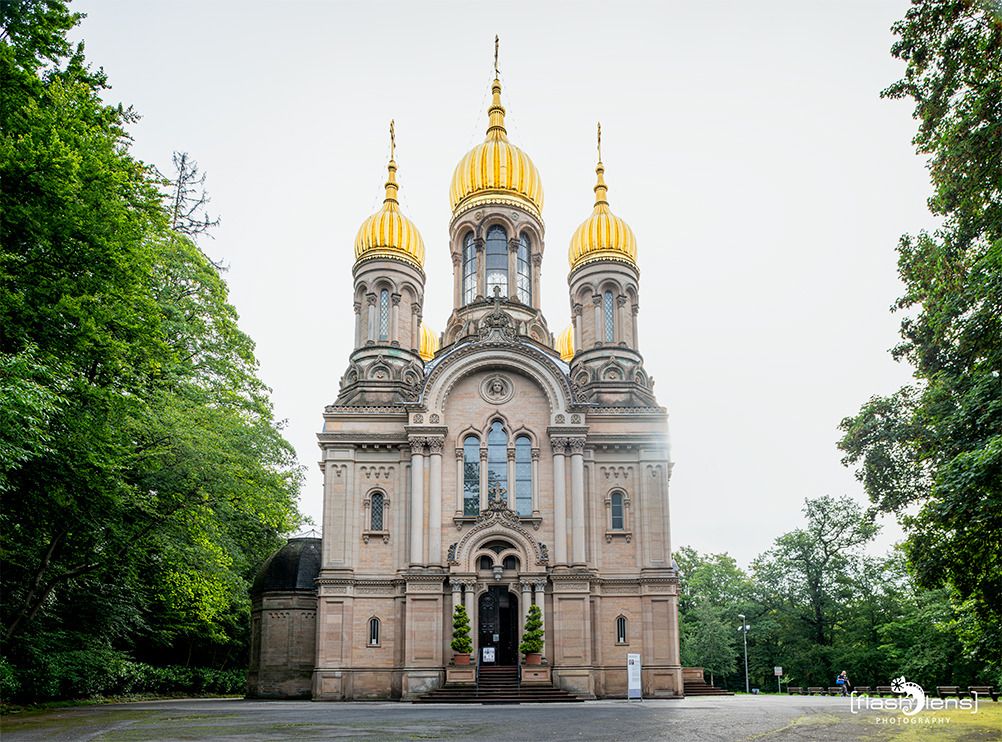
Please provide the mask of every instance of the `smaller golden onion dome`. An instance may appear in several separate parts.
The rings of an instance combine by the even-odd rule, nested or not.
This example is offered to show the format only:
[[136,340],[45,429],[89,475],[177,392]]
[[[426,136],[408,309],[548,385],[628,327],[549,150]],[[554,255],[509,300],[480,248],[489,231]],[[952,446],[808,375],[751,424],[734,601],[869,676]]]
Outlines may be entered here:
[[543,206],[543,190],[539,172],[527,154],[508,140],[505,124],[505,109],[501,103],[501,84],[496,76],[492,85],[493,100],[489,110],[489,123],[485,140],[469,151],[456,166],[450,186],[450,205],[455,215],[482,204],[518,205],[540,219]]
[[440,346],[439,335],[431,329],[424,323],[422,322],[420,326],[420,338],[419,355],[424,362],[431,361]]
[[395,142],[394,125],[391,120],[391,156],[388,166],[388,177],[385,187],[385,197],[382,207],[363,222],[358,231],[355,242],[355,251],[356,263],[373,258],[388,258],[402,260],[423,269],[425,250],[423,240],[418,230],[412,221],[401,213],[397,197],[398,189],[396,178],[397,165],[394,158]]
[[569,259],[571,271],[581,265],[600,260],[611,260],[625,262],[637,268],[636,258],[637,254],[636,239],[632,230],[626,222],[611,212],[607,198],[607,187],[604,180],[604,168],[601,158],[601,128],[599,123],[598,133],[599,155],[596,170],[597,180],[594,190],[596,195],[593,213],[576,230],[572,237],[569,250]]
[[555,348],[560,355],[561,359],[566,362],[570,362],[573,358],[575,354],[574,345],[574,336],[573,323],[563,331],[556,338]]

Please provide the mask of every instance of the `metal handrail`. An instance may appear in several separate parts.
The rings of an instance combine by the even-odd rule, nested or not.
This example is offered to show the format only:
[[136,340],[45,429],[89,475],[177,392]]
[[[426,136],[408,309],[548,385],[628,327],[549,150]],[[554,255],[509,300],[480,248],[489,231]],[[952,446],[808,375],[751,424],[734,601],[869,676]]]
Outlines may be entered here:
[[479,683],[480,673],[481,655],[480,648],[476,646],[476,663],[475,678],[476,676],[475,685],[475,696],[479,696]]

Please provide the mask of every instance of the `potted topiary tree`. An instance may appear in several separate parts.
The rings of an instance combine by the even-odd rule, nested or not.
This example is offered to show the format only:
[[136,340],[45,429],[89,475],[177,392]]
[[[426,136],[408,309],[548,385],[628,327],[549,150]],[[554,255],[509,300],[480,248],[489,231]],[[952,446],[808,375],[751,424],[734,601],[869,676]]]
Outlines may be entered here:
[[533,603],[529,608],[519,649],[525,655],[525,664],[530,665],[541,665],[544,633],[540,607]]
[[460,604],[455,607],[453,618],[453,637],[451,643],[451,647],[454,652],[454,665],[470,665],[470,654],[473,648],[470,636],[470,622],[464,606]]

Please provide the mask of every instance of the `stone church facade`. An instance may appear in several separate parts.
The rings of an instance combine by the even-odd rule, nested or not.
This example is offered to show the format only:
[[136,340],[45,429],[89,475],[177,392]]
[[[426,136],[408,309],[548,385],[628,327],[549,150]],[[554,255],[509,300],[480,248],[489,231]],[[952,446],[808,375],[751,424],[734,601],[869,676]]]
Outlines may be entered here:
[[355,345],[336,401],[325,409],[320,444],[324,477],[323,532],[315,599],[292,593],[255,599],[253,682],[308,643],[315,661],[299,690],[318,700],[411,699],[442,684],[451,661],[451,616],[455,605],[463,604],[471,618],[475,657],[513,665],[529,605],[540,605],[545,627],[544,657],[555,684],[584,697],[626,696],[626,653],[641,654],[645,697],[682,695],[677,612],[678,581],[671,557],[668,486],[671,472],[666,410],[657,403],[639,351],[637,325],[640,285],[636,240],[628,225],[610,211],[600,152],[593,212],[570,238],[568,288],[571,326],[555,336],[540,309],[540,275],[545,247],[541,177],[529,157],[508,140],[500,81],[494,80],[486,139],[463,157],[452,176],[449,244],[453,266],[453,309],[440,336],[423,323],[424,245],[419,232],[398,206],[397,164],[391,153],[384,205],[361,225],[355,245],[354,286]]

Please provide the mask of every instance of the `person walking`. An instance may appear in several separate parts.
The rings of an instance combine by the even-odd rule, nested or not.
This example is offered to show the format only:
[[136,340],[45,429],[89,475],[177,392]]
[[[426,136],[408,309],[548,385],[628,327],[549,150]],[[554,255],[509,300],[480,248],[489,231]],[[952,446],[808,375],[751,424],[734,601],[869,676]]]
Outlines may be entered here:
[[841,687],[841,695],[844,696],[849,695],[851,686],[847,674],[844,669],[838,676],[836,680],[836,686]]

